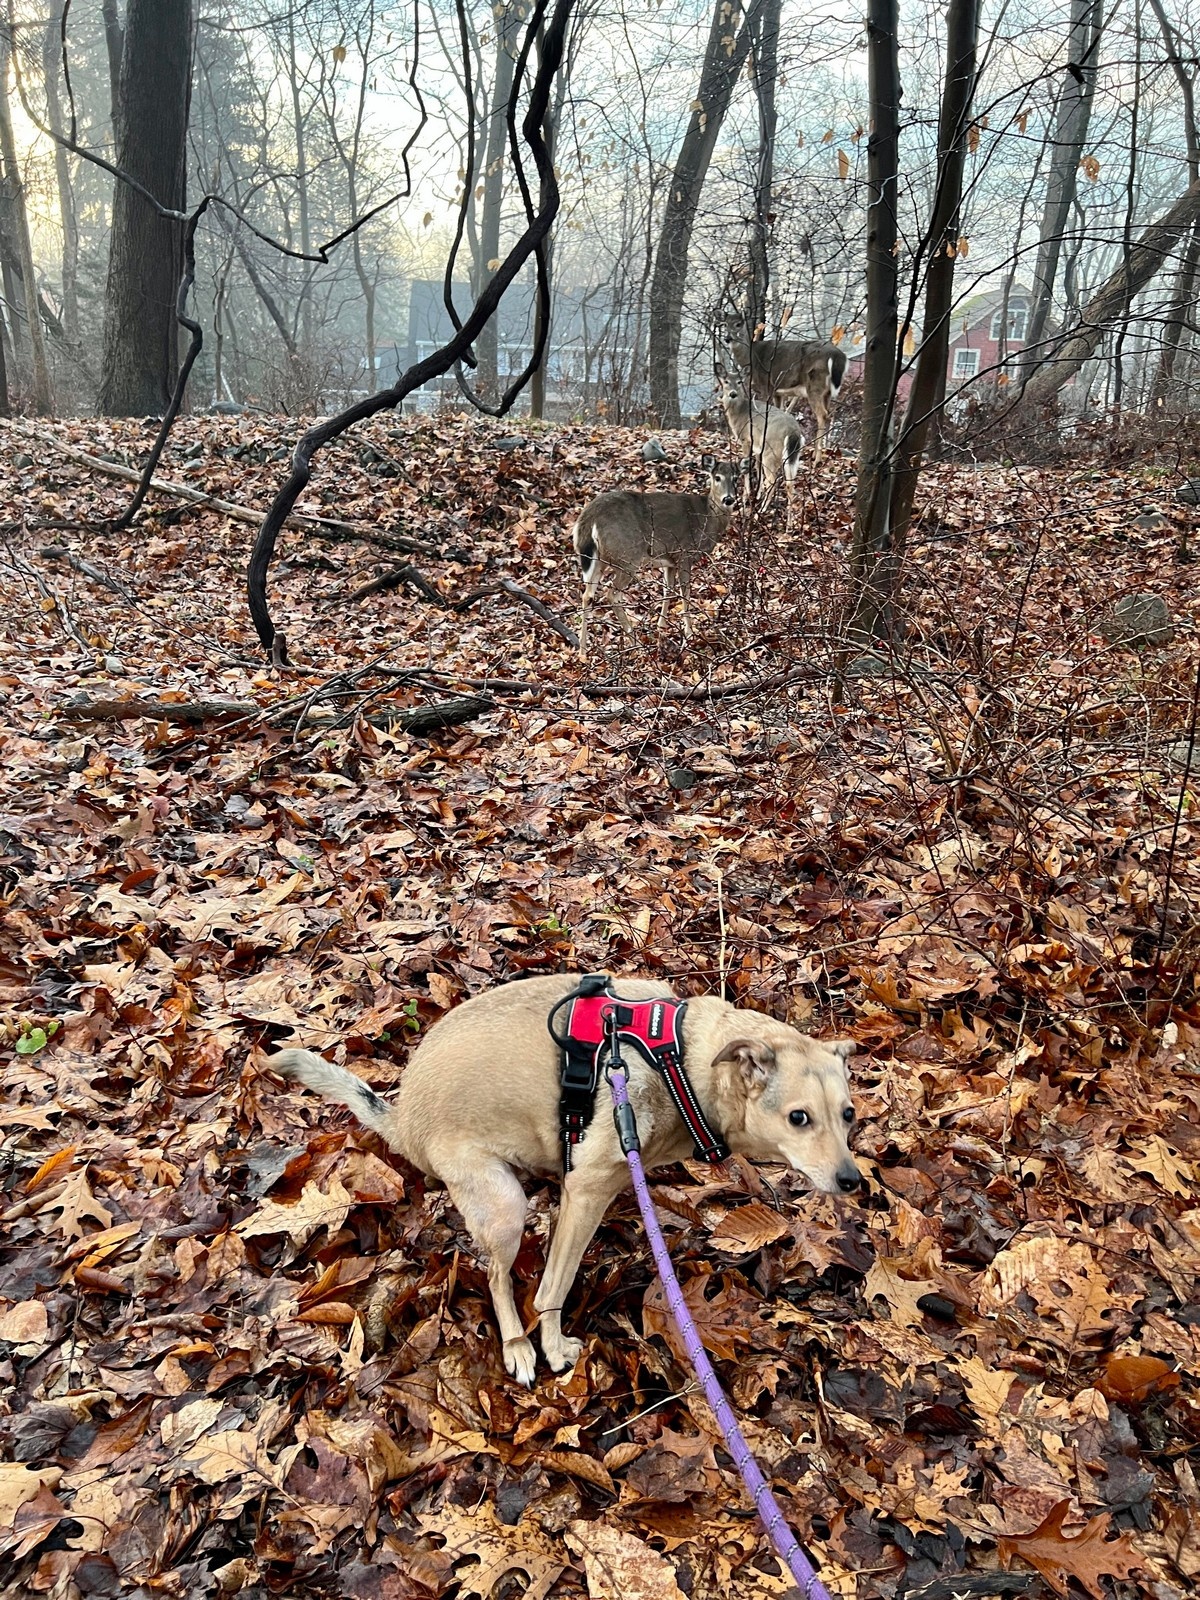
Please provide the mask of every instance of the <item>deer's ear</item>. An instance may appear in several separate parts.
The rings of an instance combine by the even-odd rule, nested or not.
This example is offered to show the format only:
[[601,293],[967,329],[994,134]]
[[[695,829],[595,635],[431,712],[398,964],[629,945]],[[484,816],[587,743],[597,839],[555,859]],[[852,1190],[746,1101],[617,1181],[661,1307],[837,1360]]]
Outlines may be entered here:
[[744,457],[740,463],[740,468],[742,475],[749,476],[752,468],[752,463],[750,457]]
[[710,454],[703,454],[700,459],[700,464],[703,469],[711,472],[715,464],[715,458]]

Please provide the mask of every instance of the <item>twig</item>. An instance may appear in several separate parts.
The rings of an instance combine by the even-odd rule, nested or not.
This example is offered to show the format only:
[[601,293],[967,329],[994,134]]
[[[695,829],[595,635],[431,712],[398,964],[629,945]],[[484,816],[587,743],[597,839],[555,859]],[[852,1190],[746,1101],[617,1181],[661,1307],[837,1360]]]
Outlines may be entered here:
[[[418,553],[438,557],[444,554],[434,546],[406,536],[382,534],[372,529],[340,520],[293,512],[287,519],[287,526],[308,530],[323,537],[341,540],[370,542],[403,553]],[[30,442],[48,445],[75,462],[97,472],[129,482],[140,483],[143,474],[137,470],[98,458],[67,444],[53,435],[7,421],[3,425]],[[235,520],[253,524],[261,523],[262,513],[250,507],[226,500],[196,487],[155,476],[151,479],[149,487],[159,492],[218,512]],[[454,559],[460,552],[444,552]]]
[[359,587],[347,597],[347,603],[353,603],[377,592],[397,587],[404,583],[408,583],[429,601],[440,606],[448,604],[446,598],[409,562],[392,569]]
[[9,550],[9,560],[13,569],[35,585],[39,592],[50,605],[48,609],[57,617],[64,632],[72,641],[91,656],[95,654],[94,646],[79,630],[70,611],[59,595],[50,587],[37,569],[17,555],[10,545]]
[[497,593],[505,593],[524,604],[551,627],[571,648],[578,649],[578,638],[574,631],[542,602],[510,579],[501,579],[496,582],[482,587],[453,603],[453,610],[463,611],[481,599]]
[[41,559],[52,562],[65,561],[71,568],[105,587],[123,599],[136,601],[136,596],[126,587],[113,577],[94,565],[80,558],[63,546],[46,546],[36,552]]

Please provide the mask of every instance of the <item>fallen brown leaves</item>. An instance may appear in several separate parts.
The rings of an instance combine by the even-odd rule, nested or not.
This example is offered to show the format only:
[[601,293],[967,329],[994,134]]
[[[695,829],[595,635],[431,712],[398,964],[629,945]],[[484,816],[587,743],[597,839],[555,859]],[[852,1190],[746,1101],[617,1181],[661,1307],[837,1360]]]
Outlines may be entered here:
[[[1200,1570],[1200,1496],[1189,1460],[1200,1434],[1200,1017],[1194,982],[1200,890],[1192,786],[1183,782],[1196,607],[1171,541],[1131,526],[1131,511],[1170,493],[1146,478],[934,468],[912,561],[913,657],[849,678],[845,706],[829,706],[827,628],[843,573],[849,467],[830,458],[797,508],[795,531],[744,528],[696,580],[704,620],[694,652],[649,637],[582,670],[506,580],[570,617],[578,589],[563,530],[580,501],[619,476],[686,484],[687,466],[644,468],[637,434],[548,428],[506,453],[487,424],[381,422],[331,450],[306,507],[441,551],[411,558],[449,601],[494,583],[488,602],[460,615],[402,591],[345,602],[378,565],[366,546],[290,531],[272,592],[303,669],[279,678],[255,660],[240,598],[247,529],[210,510],[160,502],[132,535],[55,529],[84,566],[39,558],[44,532],[14,534],[4,581],[6,722],[0,778],[0,1034],[6,1047],[0,1294],[0,1551],[5,1596],[295,1594],[422,1600],[438,1595],[738,1599],[786,1590],[678,1350],[631,1202],[616,1205],[585,1262],[566,1317],[588,1346],[577,1372],[521,1391],[499,1363],[483,1272],[446,1201],[342,1116],[264,1075],[260,1050],[287,1038],[342,1051],[383,1092],[398,1081],[410,1042],[458,1000],[520,972],[603,967],[660,975],[857,1041],[858,1153],[874,1179],[865,1205],[809,1196],[790,1174],[664,1173],[658,1193],[685,1289],[760,1461],[835,1593],[860,1600],[933,1592],[1188,1596]],[[274,423],[181,424],[163,473],[241,503],[262,503],[276,484],[290,435]],[[103,520],[124,490],[5,434],[0,469],[7,504],[29,519]],[[171,704],[233,698],[263,711],[235,727],[162,721],[78,724],[58,713],[78,693]],[[1153,586],[1171,599],[1179,642],[1142,657],[1101,644],[1093,625],[1116,594]],[[397,714],[480,683],[495,702],[464,726],[418,737]],[[554,1191],[534,1183],[518,1289],[529,1314]],[[133,461],[146,442],[139,426],[91,422],[63,438]]]

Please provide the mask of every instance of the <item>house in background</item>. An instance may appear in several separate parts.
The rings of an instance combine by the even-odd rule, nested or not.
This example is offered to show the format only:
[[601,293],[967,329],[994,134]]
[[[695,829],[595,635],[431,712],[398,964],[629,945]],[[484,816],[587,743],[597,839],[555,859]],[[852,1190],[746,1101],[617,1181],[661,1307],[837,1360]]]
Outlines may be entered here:
[[[613,395],[637,385],[632,344],[636,333],[607,288],[574,289],[555,285],[551,332],[546,359],[546,415],[561,418],[611,405]],[[395,383],[399,372],[431,355],[448,341],[454,330],[445,306],[442,281],[413,279],[410,288],[407,346],[381,352],[379,386]],[[535,290],[527,280],[511,284],[498,309],[498,375],[502,386],[521,372],[532,354],[535,319]],[[415,409],[433,410],[441,400],[459,395],[452,372],[423,386],[409,398]],[[454,306],[464,321],[474,299],[467,283],[457,280],[453,285]],[[525,409],[529,401],[523,399],[518,408]]]
[[1002,288],[973,297],[954,310],[947,368],[947,393],[951,395],[976,380],[994,385],[1010,378],[1015,354],[1024,348],[1030,312],[1031,296],[1026,286],[1014,284],[1007,296],[1007,324],[1005,328],[1005,294]]

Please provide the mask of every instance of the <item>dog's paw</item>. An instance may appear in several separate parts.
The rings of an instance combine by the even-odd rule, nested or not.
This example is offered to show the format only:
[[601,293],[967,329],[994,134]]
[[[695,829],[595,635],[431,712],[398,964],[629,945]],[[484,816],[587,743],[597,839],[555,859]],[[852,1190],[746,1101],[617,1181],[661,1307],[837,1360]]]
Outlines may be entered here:
[[562,1336],[555,1347],[549,1350],[543,1345],[544,1354],[551,1369],[556,1373],[568,1372],[574,1368],[583,1353],[584,1347],[583,1340]]
[[532,1387],[535,1378],[536,1360],[534,1348],[527,1336],[503,1342],[503,1356],[506,1369],[513,1378],[527,1387]]

